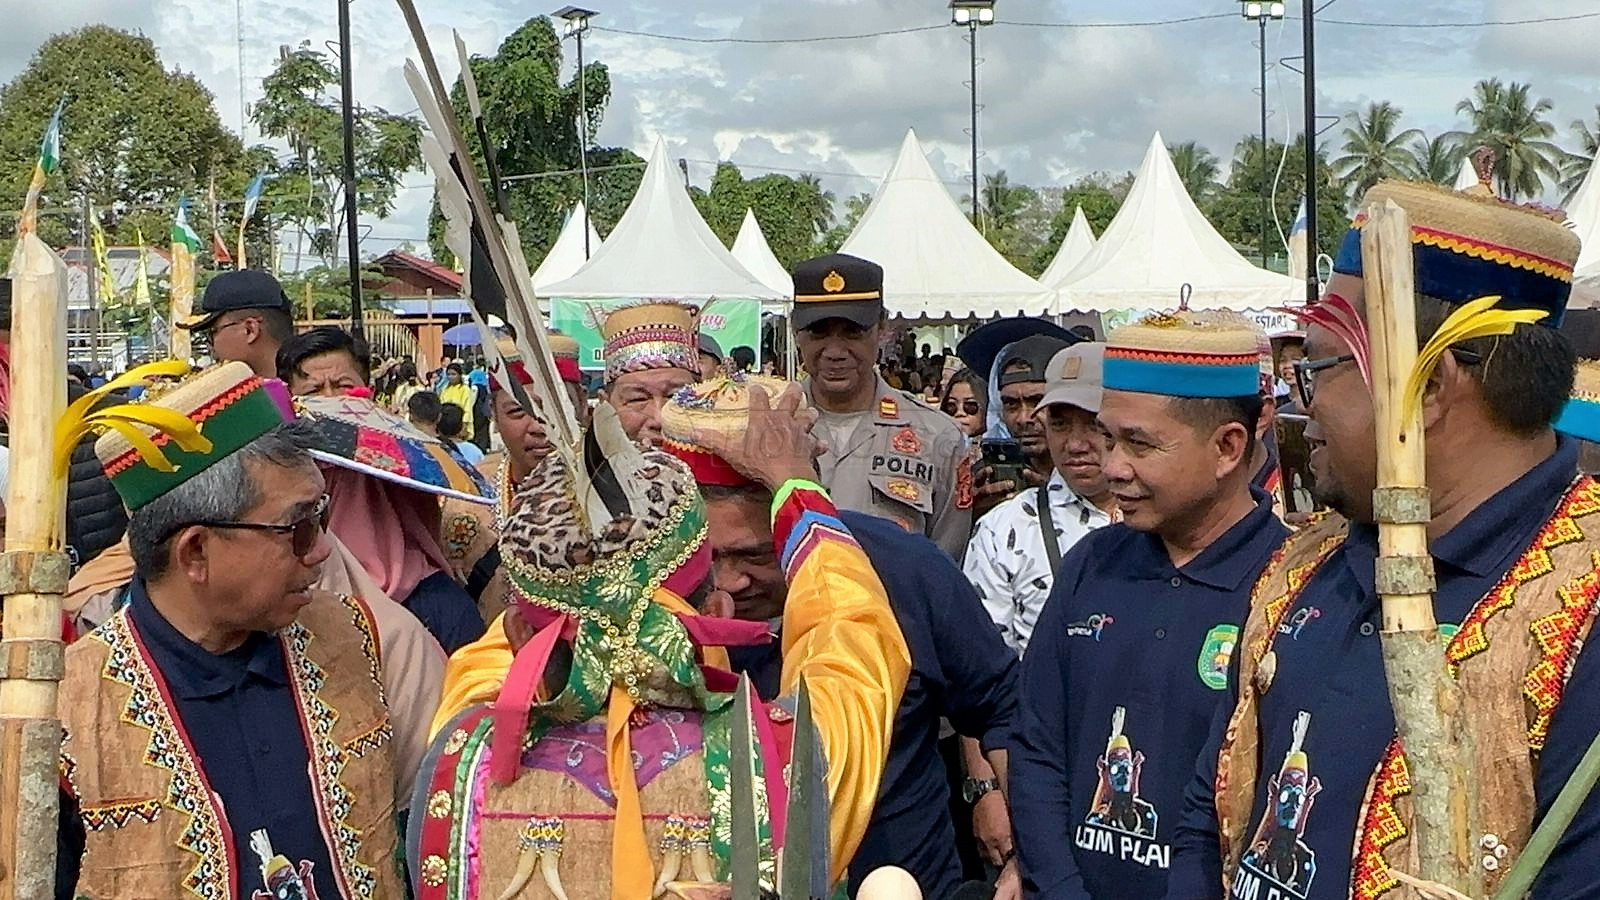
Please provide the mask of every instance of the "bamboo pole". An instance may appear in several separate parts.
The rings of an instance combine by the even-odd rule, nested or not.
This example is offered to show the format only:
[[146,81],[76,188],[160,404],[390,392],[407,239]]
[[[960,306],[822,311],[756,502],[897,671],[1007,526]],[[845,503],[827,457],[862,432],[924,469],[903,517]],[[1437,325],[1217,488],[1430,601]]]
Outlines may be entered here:
[[61,552],[65,510],[65,482],[55,478],[53,444],[54,428],[65,409],[65,353],[66,267],[35,234],[23,233],[12,256],[13,316],[10,475],[7,497],[6,550],[0,557],[0,593],[5,594],[3,634],[0,638],[0,900],[43,900],[54,896],[54,884],[61,729],[56,714],[57,690],[64,666],[60,601],[69,575],[66,555]]
[[1433,614],[1434,575],[1427,531],[1431,515],[1424,460],[1424,431],[1420,404],[1407,404],[1406,385],[1418,357],[1410,225],[1405,211],[1391,200],[1371,207],[1362,235],[1366,305],[1369,326],[1378,462],[1374,510],[1379,529],[1376,587],[1382,602],[1382,654],[1398,735],[1405,751],[1412,789],[1412,838],[1419,857],[1418,877],[1474,897],[1482,893],[1473,865],[1471,784],[1468,777],[1470,756],[1460,689],[1445,667],[1444,643]]

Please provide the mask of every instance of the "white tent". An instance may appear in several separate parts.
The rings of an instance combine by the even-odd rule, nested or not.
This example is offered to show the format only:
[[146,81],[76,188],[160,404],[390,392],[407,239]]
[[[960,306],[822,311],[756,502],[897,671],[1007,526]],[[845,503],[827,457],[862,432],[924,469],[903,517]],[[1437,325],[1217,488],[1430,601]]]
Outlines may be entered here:
[[[546,294],[546,288],[574,275],[601,246],[601,240],[587,214],[584,203],[580,200],[567,219],[551,248],[532,275],[534,289],[539,296]],[[587,227],[589,243],[586,251],[584,231]]]
[[1045,314],[1050,309],[1055,293],[1011,265],[973,228],[930,166],[913,131],[908,130],[894,165],[879,187],[872,202],[839,251],[875,262],[884,268],[884,302],[890,315],[933,319]]
[[1071,223],[1062,243],[1052,260],[1039,279],[1042,284],[1055,288],[1065,277],[1093,248],[1096,242],[1096,238],[1079,205],[1075,210]]
[[1133,186],[1117,214],[1088,255],[1057,286],[1060,296],[1058,312],[1175,308],[1184,285],[1192,287],[1191,309],[1263,310],[1295,302],[1300,285],[1288,277],[1256,267],[1239,254],[1206,220],[1186,191],[1158,132],[1152,139]]
[[1471,159],[1463,156],[1458,174],[1454,184],[1454,190],[1463,191],[1478,185],[1480,181]]
[[651,151],[641,186],[613,231],[589,260],[571,277],[548,286],[543,292],[551,298],[569,298],[582,300],[650,297],[703,302],[716,298],[743,298],[779,302],[784,296],[765,285],[740,264],[714,234],[694,206],[674,166],[668,160],[665,144],[658,136]]
[[1597,156],[1566,210],[1567,216],[1582,245],[1580,255],[1575,267],[1578,277],[1585,277],[1585,269],[1589,276],[1600,276],[1600,155]]
[[732,256],[761,282],[769,288],[779,292],[786,298],[793,294],[793,278],[774,255],[751,209],[747,208],[745,216],[731,248]]

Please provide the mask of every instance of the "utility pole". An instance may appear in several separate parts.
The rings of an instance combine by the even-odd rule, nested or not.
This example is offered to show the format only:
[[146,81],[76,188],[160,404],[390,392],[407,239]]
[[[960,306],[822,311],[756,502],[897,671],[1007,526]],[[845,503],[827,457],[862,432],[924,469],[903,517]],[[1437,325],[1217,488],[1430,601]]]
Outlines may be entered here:
[[1268,263],[1269,221],[1272,216],[1270,201],[1271,191],[1270,185],[1272,168],[1268,159],[1267,108],[1267,71],[1265,38],[1266,26],[1266,17],[1258,17],[1260,48],[1259,72],[1260,80],[1260,116],[1262,160],[1262,218],[1260,232],[1260,254],[1262,268],[1266,268]]
[[100,331],[101,325],[99,288],[100,284],[99,259],[92,246],[92,232],[91,219],[93,211],[89,196],[86,192],[81,198],[81,209],[82,221],[80,235],[80,246],[84,256],[89,305],[90,333],[91,342],[90,353],[91,367],[97,373],[100,369]]
[[1303,7],[1304,79],[1304,129],[1306,184],[1305,196],[1307,265],[1305,289],[1306,306],[1315,305],[1321,298],[1317,270],[1317,161],[1316,138],[1317,131],[1314,38],[1315,0],[1304,0]]
[[343,185],[350,285],[351,311],[351,333],[357,340],[364,339],[360,249],[358,230],[358,185],[355,168],[354,129],[355,108],[353,98],[352,73],[353,65],[351,41],[350,0],[337,0],[339,7],[338,27],[340,48],[343,146]]

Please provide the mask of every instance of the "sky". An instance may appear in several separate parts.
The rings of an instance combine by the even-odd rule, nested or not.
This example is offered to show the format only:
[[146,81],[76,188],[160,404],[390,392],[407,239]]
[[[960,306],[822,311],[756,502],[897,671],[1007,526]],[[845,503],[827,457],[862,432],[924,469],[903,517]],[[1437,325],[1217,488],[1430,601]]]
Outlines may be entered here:
[[[813,172],[840,198],[872,189],[889,165],[907,128],[913,128],[958,199],[969,176],[969,52],[965,29],[950,26],[947,3],[936,0],[587,0],[598,11],[584,54],[609,66],[614,95],[597,140],[645,153],[657,134],[666,140],[672,157],[688,159],[691,180],[707,184],[717,160],[732,160],[753,176],[769,170]],[[1240,138],[1259,131],[1257,27],[1239,17],[1235,0],[997,0],[997,24],[979,31],[980,171],[1006,170],[1013,183],[1062,187],[1088,172],[1134,170],[1157,129],[1168,143],[1199,140],[1226,162]],[[1531,81],[1536,95],[1550,98],[1564,144],[1574,119],[1595,120],[1600,97],[1600,18],[1506,27],[1372,28],[1337,22],[1459,23],[1600,13],[1599,0],[1318,0],[1317,85],[1319,113],[1347,117],[1322,136],[1337,147],[1339,126],[1368,101],[1389,99],[1404,110],[1403,124],[1432,134],[1461,125],[1453,109],[1482,77]],[[15,5],[0,36],[0,84],[16,76],[48,35],[97,22],[137,30],[153,38],[167,67],[193,72],[213,90],[223,123],[240,129],[240,57],[234,5],[222,0],[56,0]],[[402,113],[416,108],[399,73],[413,49],[397,7],[388,0],[355,0],[352,8],[356,101]],[[242,13],[244,101],[252,100],[282,45],[333,43],[337,33],[335,0],[237,0]],[[458,28],[472,53],[492,54],[502,38],[539,8],[517,0],[416,0],[447,80],[456,74],[449,29]],[[1269,132],[1277,139],[1301,127],[1303,80],[1279,59],[1301,55],[1300,21],[1293,19],[1267,25]],[[408,240],[423,248],[432,181],[420,170],[407,176],[394,216],[373,224],[363,243],[364,254],[382,253]],[[697,43],[643,35],[766,40],[860,34],[925,26],[924,30],[853,40],[800,43]],[[1126,24],[1205,15],[1222,18],[1158,26]],[[1117,23],[1124,27],[1049,27]]]

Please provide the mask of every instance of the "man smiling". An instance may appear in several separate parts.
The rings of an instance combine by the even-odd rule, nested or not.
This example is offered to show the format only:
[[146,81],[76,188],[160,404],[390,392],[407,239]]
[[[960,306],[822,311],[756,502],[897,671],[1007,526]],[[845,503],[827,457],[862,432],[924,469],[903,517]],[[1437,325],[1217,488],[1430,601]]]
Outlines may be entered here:
[[628,305],[609,312],[600,328],[605,366],[603,387],[598,398],[616,409],[620,423],[628,437],[655,446],[661,444],[661,407],[677,390],[696,381],[700,374],[697,325],[699,312],[694,306],[664,301]]

